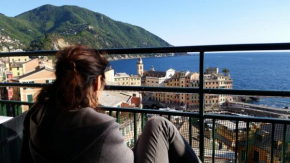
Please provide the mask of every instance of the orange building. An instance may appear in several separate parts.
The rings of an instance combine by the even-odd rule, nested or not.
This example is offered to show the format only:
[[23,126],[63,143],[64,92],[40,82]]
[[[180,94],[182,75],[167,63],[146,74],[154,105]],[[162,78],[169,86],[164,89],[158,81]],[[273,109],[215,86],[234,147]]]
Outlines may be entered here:
[[[55,77],[54,70],[50,68],[46,67],[41,67],[43,68],[39,68],[33,71],[23,75],[15,79],[13,79],[14,82],[25,83],[52,83],[55,79]],[[32,102],[34,101],[35,97],[40,90],[42,88],[31,88],[19,87],[14,89],[14,99],[16,100]],[[28,108],[27,106],[23,106],[22,109],[23,112],[27,110]]]

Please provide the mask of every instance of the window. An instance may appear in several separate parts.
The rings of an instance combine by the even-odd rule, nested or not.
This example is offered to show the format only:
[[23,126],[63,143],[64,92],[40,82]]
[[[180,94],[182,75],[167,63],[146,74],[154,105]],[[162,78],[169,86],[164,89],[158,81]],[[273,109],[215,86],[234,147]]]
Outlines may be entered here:
[[17,70],[19,70],[19,67],[17,67]]
[[20,73],[18,71],[17,75],[20,76]]
[[259,162],[259,152],[255,150],[254,149],[254,154],[253,161],[258,162]]
[[33,102],[33,95],[27,95],[27,101],[29,102]]
[[52,80],[46,80],[46,83],[52,83],[54,81]]

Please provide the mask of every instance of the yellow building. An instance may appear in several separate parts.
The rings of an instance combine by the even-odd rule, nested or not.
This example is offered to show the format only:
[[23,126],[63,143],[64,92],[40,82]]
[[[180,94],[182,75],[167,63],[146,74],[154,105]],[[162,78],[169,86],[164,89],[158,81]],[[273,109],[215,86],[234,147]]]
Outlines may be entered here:
[[22,76],[23,74],[23,70],[22,63],[18,62],[14,62],[10,64],[10,70],[12,73],[14,78],[15,77]]
[[23,69],[22,64],[25,62],[29,61],[29,57],[27,56],[17,56],[13,57],[8,57],[8,61],[9,63],[7,67],[12,73],[13,75],[13,77],[17,77],[23,75],[24,73],[23,74]]
[[9,57],[9,63],[18,62],[22,63],[25,62],[29,61],[29,59],[30,61],[29,56],[14,56],[16,57],[12,56],[14,57]]
[[125,86],[141,86],[141,77],[136,75],[133,75],[129,76],[128,74],[124,73],[117,73],[117,75],[116,73],[114,77],[115,83],[115,84]]

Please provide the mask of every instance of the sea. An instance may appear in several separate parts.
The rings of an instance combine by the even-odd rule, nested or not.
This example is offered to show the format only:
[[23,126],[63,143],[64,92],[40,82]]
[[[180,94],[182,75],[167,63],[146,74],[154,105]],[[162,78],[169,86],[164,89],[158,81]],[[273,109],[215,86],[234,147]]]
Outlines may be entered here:
[[[233,89],[239,89],[243,90],[247,89],[258,90],[269,90],[290,91],[290,52],[226,52],[222,53],[205,53],[204,60],[204,64],[205,68],[210,67],[218,67],[221,74],[224,68],[229,69],[231,78],[233,79]],[[181,71],[189,70],[191,72],[199,72],[199,55],[194,53],[186,56],[163,57],[147,58],[142,58],[145,70],[149,70],[153,66],[156,71],[165,71],[170,68]],[[137,58],[135,59],[129,59],[110,61],[111,66],[115,71],[115,73],[119,73],[124,72],[130,75],[133,74],[137,74]],[[260,101],[254,102],[250,102],[253,104],[279,108],[290,107],[290,98],[278,97],[280,98],[272,97],[261,97]]]

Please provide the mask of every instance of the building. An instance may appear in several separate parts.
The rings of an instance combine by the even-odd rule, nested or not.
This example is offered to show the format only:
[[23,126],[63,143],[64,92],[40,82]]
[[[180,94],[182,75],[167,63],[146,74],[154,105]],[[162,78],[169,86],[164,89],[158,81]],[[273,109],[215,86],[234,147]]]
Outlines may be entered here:
[[[164,93],[162,94],[154,94],[158,96],[156,97],[153,96],[153,99],[169,104],[186,105],[189,107],[189,106],[198,105],[198,103],[194,100],[192,99],[196,99],[198,96],[194,94],[184,94],[168,93]],[[196,73],[191,73],[188,71],[178,71],[169,79],[164,82],[164,86],[167,87],[190,87],[190,81],[195,80],[193,79],[198,79],[199,75]]]
[[21,76],[25,74],[35,70],[37,67],[41,67],[45,66],[50,68],[53,69],[54,65],[52,61],[53,60],[43,59],[45,58],[40,59],[40,58],[31,59],[27,56],[23,57],[22,56],[18,57],[9,57],[9,64],[8,69],[12,72],[14,77]]
[[5,62],[3,60],[1,61],[0,59],[0,81],[4,81],[6,78],[5,77],[5,73],[7,70]]
[[111,67],[107,67],[105,70],[105,74],[103,75],[105,75],[105,79],[106,83],[111,85],[111,84],[115,82],[114,75],[114,69],[110,66]]
[[[171,105],[182,106],[184,110],[198,111],[199,105],[199,98],[198,94],[188,94],[180,93],[182,94],[174,93],[156,93],[152,95],[151,100],[159,101]],[[192,73],[188,71],[178,71],[172,76],[164,82],[164,87],[184,87],[199,88],[199,73]],[[225,76],[217,73],[219,68],[207,68],[204,77],[204,86],[205,88],[228,89],[232,89],[232,84],[233,84],[232,80],[229,76]],[[221,104],[227,101],[232,101],[232,97],[225,95],[215,95],[205,94],[205,107],[208,109],[218,109]]]
[[[12,72],[8,71],[6,71],[5,74],[5,82],[12,82],[13,76]],[[8,95],[7,93],[8,97],[8,100],[12,100],[13,98],[13,94],[14,90],[13,92],[13,87],[6,87],[7,91]]]
[[[274,161],[272,162],[281,162],[283,157],[282,153],[283,145],[283,141],[286,145],[285,152],[285,157],[288,161],[290,157],[290,148],[289,143],[290,145],[290,138],[287,134],[284,141],[283,134],[280,134],[284,132],[284,125],[282,124],[276,124],[275,126],[274,135],[273,146],[271,146],[271,139],[273,131],[272,130],[272,124],[268,123],[261,123],[255,132],[254,143],[251,144],[251,147],[249,153],[249,161],[260,162],[271,162],[271,157],[270,159],[271,151],[272,149],[273,151],[274,157]],[[289,133],[290,131],[289,127],[286,127],[286,133]]]
[[146,71],[144,71],[142,79],[142,85],[154,87],[163,87],[164,85],[165,80],[166,80],[170,78],[175,74],[175,70],[171,68],[165,71],[155,71],[154,67],[152,66],[150,70]]
[[18,62],[11,62],[9,68],[10,66],[10,70],[12,73],[14,78],[15,77],[23,75],[23,71],[22,64],[24,63]]
[[[45,67],[35,69],[34,71],[28,73],[18,77],[12,80],[13,82],[24,83],[52,83],[55,79],[54,69],[49,68],[44,66]],[[21,101],[26,101],[31,102],[35,101],[35,98],[37,94],[37,92],[39,92],[41,88],[33,88],[18,87],[14,88],[14,97],[13,99]],[[23,106],[22,109],[23,112],[27,110],[28,108],[27,106]]]
[[24,74],[34,71],[37,67],[41,67],[45,66],[51,68],[52,70],[54,66],[52,60],[47,60],[36,58],[34,59],[33,59],[23,63],[22,66],[23,74]]
[[219,72],[219,68],[215,67],[208,67],[210,68],[206,68],[205,74],[218,74]]
[[115,84],[123,86],[141,86],[141,77],[137,75],[131,75],[131,76],[125,73],[117,73],[116,75],[115,73],[114,79]]
[[[246,160],[246,143],[247,139],[246,124],[245,122],[239,122],[238,127],[239,125],[238,132],[238,148],[237,150],[240,155],[238,155],[238,162],[271,162],[271,150],[273,150],[274,158],[273,162],[280,162],[282,159],[282,155],[283,141],[286,143],[285,156],[288,160],[290,157],[290,145],[289,147],[290,141],[289,136],[286,136],[285,140],[283,140],[283,135],[282,135],[284,128],[283,124],[275,124],[273,147],[271,144],[272,130],[272,124],[268,123],[252,123],[249,127],[248,156],[248,160]],[[216,129],[216,140],[218,144],[218,149],[224,146],[230,151],[235,151],[236,137],[236,123],[228,120],[220,120],[215,123],[217,124]],[[286,133],[290,132],[290,130],[287,126]]]
[[17,62],[22,63],[26,62],[30,60],[29,57],[30,56],[11,56],[13,57],[9,57],[9,63]]
[[137,64],[137,75],[141,77],[143,76],[144,69],[144,65],[142,59],[143,58],[139,58]]

